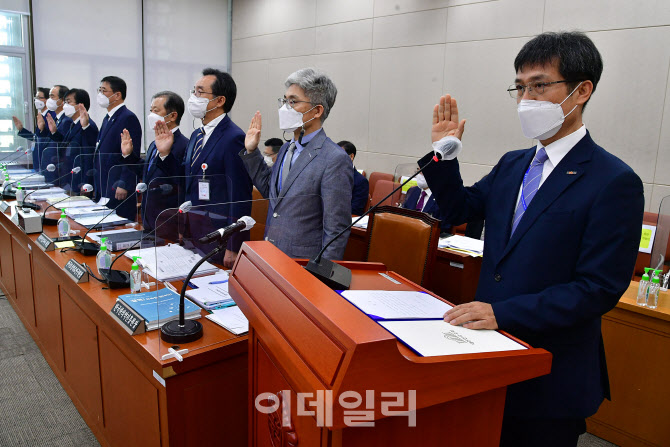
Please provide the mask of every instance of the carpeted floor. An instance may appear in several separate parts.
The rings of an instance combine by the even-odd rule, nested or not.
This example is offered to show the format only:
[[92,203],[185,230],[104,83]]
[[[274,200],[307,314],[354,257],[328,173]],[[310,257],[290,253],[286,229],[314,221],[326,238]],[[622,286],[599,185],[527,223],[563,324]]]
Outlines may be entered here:
[[[7,300],[0,292],[0,447],[79,447],[100,446],[55,376],[36,345]],[[578,447],[616,447],[615,445],[589,434],[585,434],[580,439]]]

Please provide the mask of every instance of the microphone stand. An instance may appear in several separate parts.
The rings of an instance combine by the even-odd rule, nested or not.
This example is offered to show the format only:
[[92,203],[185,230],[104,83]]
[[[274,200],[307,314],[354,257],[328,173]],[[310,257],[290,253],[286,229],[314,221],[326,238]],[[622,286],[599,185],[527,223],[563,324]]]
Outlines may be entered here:
[[185,298],[186,288],[192,277],[200,266],[209,259],[224,250],[229,237],[224,237],[219,240],[219,245],[213,250],[196,263],[187,276],[182,287],[180,295],[179,312],[179,319],[170,321],[161,327],[161,339],[169,343],[180,344],[192,342],[197,340],[203,336],[203,328],[201,323],[195,320],[185,320]]
[[418,170],[404,182],[393,190],[376,204],[370,208],[328,242],[321,250],[314,259],[308,261],[308,263],[304,268],[329,287],[334,290],[349,290],[352,277],[351,270],[341,265],[327,259],[322,259],[322,255],[329,246],[344,233],[349,230],[364,217],[377,208],[386,200],[420,173],[434,161],[439,161],[438,157],[434,156],[431,160]]
[[[23,200],[21,204],[21,207],[27,207],[37,211],[38,211],[42,208],[39,205],[31,203],[26,204],[25,201],[30,195],[39,190],[40,189],[35,189],[26,195]],[[67,176],[67,175],[74,174],[74,169],[68,173],[56,179],[52,182],[52,184],[56,184],[59,180]]]
[[[2,198],[5,199],[14,199],[16,198],[16,194],[7,194],[6,191],[7,187],[11,186],[12,184],[16,184],[29,178],[37,175],[41,175],[45,172],[54,172],[52,171],[48,171],[48,169],[44,169],[39,171],[25,177],[20,180],[13,180],[3,185],[2,194]],[[55,172],[55,168],[54,166],[54,170]]]

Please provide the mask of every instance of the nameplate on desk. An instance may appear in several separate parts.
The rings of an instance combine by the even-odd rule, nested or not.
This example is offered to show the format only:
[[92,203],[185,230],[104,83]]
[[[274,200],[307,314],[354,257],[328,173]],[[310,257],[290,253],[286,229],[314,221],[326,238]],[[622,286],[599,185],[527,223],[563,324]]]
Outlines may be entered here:
[[109,314],[131,335],[141,334],[145,332],[145,323],[144,318],[131,308],[118,299]]
[[49,251],[53,251],[55,248],[55,244],[53,240],[43,233],[36,239],[37,246],[38,245],[39,246],[41,250],[45,252]]
[[8,203],[4,201],[3,201],[1,202],[0,203],[0,212],[4,213],[5,212],[9,209],[11,205]]
[[77,283],[83,283],[89,281],[89,275],[87,270],[83,266],[73,259],[70,259],[66,264],[64,268],[65,272]]

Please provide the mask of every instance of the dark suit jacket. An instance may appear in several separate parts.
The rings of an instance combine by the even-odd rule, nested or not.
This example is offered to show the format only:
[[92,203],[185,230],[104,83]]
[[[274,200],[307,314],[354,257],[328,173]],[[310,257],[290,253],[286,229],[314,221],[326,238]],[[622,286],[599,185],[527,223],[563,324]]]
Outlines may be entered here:
[[[613,308],[629,285],[639,245],[644,205],[643,187],[640,178],[623,162],[595,144],[588,133],[566,155],[542,184],[510,239],[512,220],[522,179],[535,153],[535,148],[507,152],[489,174],[471,187],[463,187],[457,160],[435,163],[425,169],[424,174],[441,209],[453,225],[476,219],[486,218],[485,246],[476,300],[491,303],[499,328],[507,331],[536,347],[544,348],[553,354],[551,374],[507,387],[506,414],[524,417],[547,418],[585,418],[595,413],[609,389],[601,331],[601,316]],[[419,161],[420,167],[428,163],[432,153]]]
[[174,142],[170,153],[163,162],[159,164],[160,158],[156,153],[155,140],[151,143],[147,151],[141,177],[143,182],[147,184],[148,190],[142,197],[142,211],[143,225],[145,229],[154,229],[157,218],[164,209],[177,208],[179,204],[180,171],[189,141],[177,128],[174,134]]
[[[104,120],[97,138],[97,146],[95,152],[93,169],[97,170],[95,177],[95,198],[106,197],[110,199],[107,206],[111,208],[116,207],[121,202],[114,198],[117,186],[127,190],[129,195],[135,191],[138,176],[128,167],[123,165],[121,150],[121,134],[124,129],[128,130],[131,136],[135,152],[130,156],[131,160],[139,161],[140,157],[141,139],[142,133],[140,123],[135,114],[124,105],[114,113],[111,119]],[[128,219],[135,220],[137,201],[130,198],[117,209],[117,214]],[[90,141],[94,131],[91,125],[82,132],[86,141]]]
[[[452,226],[444,220],[444,217],[435,201],[435,197],[432,193],[427,201],[422,211],[430,215],[435,218],[440,220],[440,232],[447,232]],[[405,200],[403,204],[403,208],[415,210],[421,194],[421,190],[418,186],[414,186],[407,191]]]
[[352,208],[351,214],[360,215],[364,213],[367,204],[369,200],[369,181],[353,167],[353,187],[351,204]]
[[[24,127],[21,131],[18,132],[18,136],[35,143],[35,146],[32,154],[33,158],[33,168],[38,171],[42,169],[42,157],[44,149],[46,148],[50,140],[48,137],[48,126],[45,126],[45,131],[39,131],[38,128],[36,133],[31,132]],[[56,121],[56,116],[55,112],[49,111],[47,113],[51,114],[52,118]]]
[[[189,213],[190,234],[194,239],[217,229],[235,222],[241,217],[250,215],[253,184],[238,154],[244,147],[245,133],[226,115],[212,132],[192,168],[191,165],[198,129],[193,132],[189,141],[183,165],[183,172],[185,176],[185,200],[191,201],[194,207],[201,206],[200,210],[207,210],[197,224],[193,218],[197,213]],[[198,179],[202,179],[203,175],[202,167],[203,163],[207,164],[206,177],[210,179],[210,201],[203,201],[199,199]],[[240,249],[242,242],[249,239],[249,231],[244,231],[230,238],[226,249],[236,252]],[[216,246],[209,244],[203,251]]]
[[[85,170],[92,168],[92,158],[94,150],[94,145],[88,145],[84,137],[82,130],[81,123],[78,121],[77,123],[71,122],[68,128],[62,132],[59,128],[56,133],[50,135],[50,138],[59,145],[59,177],[64,176],[60,183],[63,188],[77,190],[87,181],[82,180],[85,176]],[[89,125],[91,128],[91,133],[97,134],[98,130],[97,126],[93,120],[89,118]],[[64,175],[75,167],[79,167],[83,170],[77,174]]]

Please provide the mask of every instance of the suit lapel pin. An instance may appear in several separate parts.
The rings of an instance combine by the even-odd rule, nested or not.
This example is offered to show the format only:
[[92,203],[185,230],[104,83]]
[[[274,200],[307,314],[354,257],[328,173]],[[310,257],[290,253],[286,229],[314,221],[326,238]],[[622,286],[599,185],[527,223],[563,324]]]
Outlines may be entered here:
[[571,175],[576,175],[577,173],[577,171],[567,171],[566,174]]

